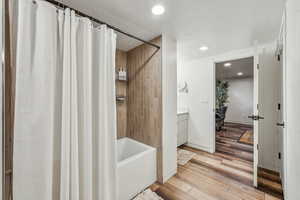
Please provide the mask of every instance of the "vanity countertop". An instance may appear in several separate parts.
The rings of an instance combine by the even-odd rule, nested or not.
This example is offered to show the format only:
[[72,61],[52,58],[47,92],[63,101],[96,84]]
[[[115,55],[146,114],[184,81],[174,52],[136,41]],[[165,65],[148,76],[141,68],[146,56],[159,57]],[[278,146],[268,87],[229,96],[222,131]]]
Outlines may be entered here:
[[177,115],[180,115],[189,114],[189,113],[188,109],[178,109],[177,111]]

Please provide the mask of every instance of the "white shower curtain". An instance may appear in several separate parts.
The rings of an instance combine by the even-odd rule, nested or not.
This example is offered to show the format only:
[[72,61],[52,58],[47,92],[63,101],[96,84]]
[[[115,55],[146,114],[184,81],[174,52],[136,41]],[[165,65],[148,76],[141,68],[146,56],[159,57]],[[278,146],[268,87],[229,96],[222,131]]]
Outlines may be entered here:
[[21,0],[19,2],[17,48],[16,85],[14,146],[13,189],[14,200],[116,200],[116,117],[115,94],[115,63],[116,37],[115,33],[104,25],[94,28],[89,19],[76,17],[74,12],[68,9],[63,11],[44,1]]

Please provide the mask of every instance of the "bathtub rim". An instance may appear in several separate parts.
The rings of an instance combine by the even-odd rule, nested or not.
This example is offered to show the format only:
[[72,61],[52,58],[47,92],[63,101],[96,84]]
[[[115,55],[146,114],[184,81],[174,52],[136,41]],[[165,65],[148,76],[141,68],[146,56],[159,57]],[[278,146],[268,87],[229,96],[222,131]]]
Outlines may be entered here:
[[142,157],[147,154],[155,152],[155,156],[157,151],[157,149],[156,148],[145,144],[130,138],[126,137],[122,138],[117,140],[119,141],[123,140],[127,140],[132,141],[132,142],[145,147],[146,149],[146,150],[129,157],[119,162],[118,160],[117,162],[117,167],[121,167],[127,163]]

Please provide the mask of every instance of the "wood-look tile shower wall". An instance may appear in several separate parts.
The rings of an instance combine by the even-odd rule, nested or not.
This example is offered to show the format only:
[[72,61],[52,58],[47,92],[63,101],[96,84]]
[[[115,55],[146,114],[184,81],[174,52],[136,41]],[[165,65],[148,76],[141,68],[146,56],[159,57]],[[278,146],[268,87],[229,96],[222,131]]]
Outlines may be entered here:
[[[162,60],[161,51],[149,45],[143,44],[127,52],[127,64],[129,80],[127,90],[128,101],[127,104],[127,136],[136,140],[157,148],[157,165],[158,179],[162,182]],[[162,42],[161,36],[153,40],[152,42],[160,46]]]
[[10,0],[5,0],[5,46],[5,62],[4,71],[5,75],[3,88],[5,93],[4,94],[4,142],[4,148],[2,154],[4,158],[3,163],[4,176],[3,181],[4,186],[2,191],[4,194],[4,200],[9,200],[12,196],[13,168],[13,142],[14,120],[14,116],[15,84],[15,58],[14,60],[15,45],[16,41],[12,38],[15,38],[15,33],[13,24],[12,19],[13,14],[12,11],[14,10]]
[[[127,100],[126,100],[123,102],[117,103],[117,137],[120,138],[126,137],[127,125]],[[123,51],[119,50],[117,50],[116,55],[116,71],[118,71],[120,69],[127,70],[127,53]],[[116,95],[119,96],[127,96],[127,82],[125,81],[116,81]]]
[[[127,70],[128,80],[127,82],[116,81],[116,87],[117,95],[126,96],[126,101],[122,103],[117,103],[117,128],[118,138],[128,137],[157,148],[157,164],[158,180],[162,182],[162,59],[161,50],[158,51],[156,48],[143,44],[127,52],[117,50],[116,59],[116,69],[122,68]],[[157,37],[152,42],[161,46],[162,41],[161,37]]]

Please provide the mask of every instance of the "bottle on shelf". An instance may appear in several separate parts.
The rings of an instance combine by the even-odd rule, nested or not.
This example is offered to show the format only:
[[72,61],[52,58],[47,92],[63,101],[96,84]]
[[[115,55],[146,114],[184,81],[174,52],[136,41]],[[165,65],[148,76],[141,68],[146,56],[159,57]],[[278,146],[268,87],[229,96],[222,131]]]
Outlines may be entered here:
[[122,68],[120,68],[117,74],[118,78],[117,76],[118,80],[125,81],[126,81],[127,76],[126,78],[127,74],[126,71]]
[[127,72],[124,68],[123,73],[123,78],[126,82],[127,78]]
[[124,96],[116,96],[116,101],[119,103],[124,103],[122,102],[126,101],[126,97]]

